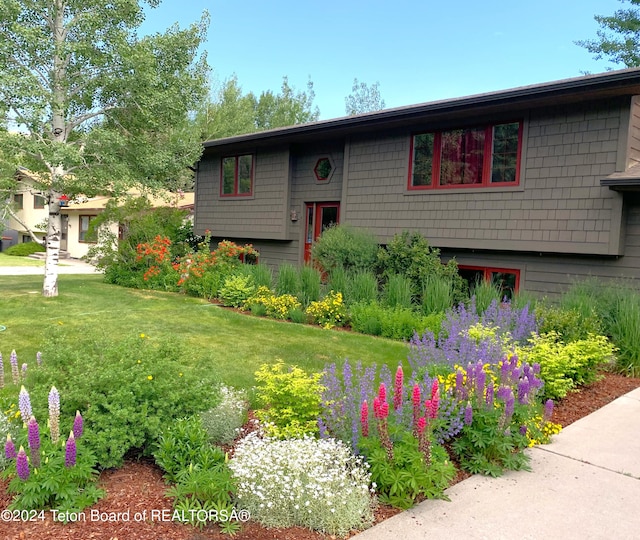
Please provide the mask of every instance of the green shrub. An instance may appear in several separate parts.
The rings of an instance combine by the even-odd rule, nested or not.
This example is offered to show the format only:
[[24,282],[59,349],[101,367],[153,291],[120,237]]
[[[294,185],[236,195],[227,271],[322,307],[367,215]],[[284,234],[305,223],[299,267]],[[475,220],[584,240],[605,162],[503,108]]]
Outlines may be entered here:
[[377,300],[378,296],[378,281],[376,275],[371,271],[356,271],[347,273],[347,288],[345,292],[345,302],[350,305],[356,303],[364,303]]
[[[68,339],[63,328],[54,328],[43,347],[43,355],[47,360],[40,368],[29,372],[28,382],[39,402],[47,403],[48,392],[53,384],[62,395],[61,410],[63,416],[73,416],[76,410],[85,411],[86,445],[95,454],[99,466],[103,468],[120,466],[125,455],[150,455],[153,446],[164,426],[173,419],[194,414],[214,406],[219,399],[217,378],[211,369],[193,368],[197,364],[177,336],[167,339],[150,338],[144,335],[100,335],[87,331],[82,339],[74,332],[74,339]],[[45,409],[34,409],[37,418],[45,417]]]
[[383,306],[376,302],[354,304],[350,309],[350,315],[351,326],[354,331],[366,334],[386,337],[392,339],[399,339],[410,340],[416,331],[420,336],[428,329],[438,336],[445,313],[435,313],[425,316],[417,313],[411,309],[398,307],[392,308]]
[[264,286],[270,289],[273,287],[273,272],[271,268],[265,264],[246,264],[241,267],[246,274],[251,276],[256,287]]
[[25,242],[13,245],[3,251],[4,254],[10,256],[16,256],[25,257],[34,253],[45,252],[46,250],[44,246],[36,242]]
[[317,419],[320,412],[320,373],[308,374],[302,369],[296,366],[287,368],[282,360],[270,365],[264,364],[255,374],[257,384],[256,395],[259,403],[262,408],[256,411],[257,416],[265,425],[265,429],[268,434],[279,438],[296,437],[306,434],[318,434],[318,428]]
[[382,331],[382,322],[384,315],[384,309],[376,302],[354,304],[350,308],[349,318],[351,322],[351,326],[354,331],[365,334],[377,336],[381,335]]
[[543,394],[545,398],[560,399],[577,386],[586,385],[596,381],[599,377],[598,369],[612,363],[615,359],[615,347],[603,336],[589,335],[587,339],[575,341],[566,344],[560,341],[560,336],[553,331],[547,334],[534,336],[530,341],[531,348],[519,350],[520,359],[525,359],[531,364],[538,363],[540,367],[540,377],[544,381]]
[[424,279],[422,283],[422,306],[423,312],[427,315],[438,312],[445,312],[453,306],[453,301],[454,293],[451,280],[445,277],[434,275]]
[[609,325],[609,330],[612,340],[615,344],[618,350],[617,355],[617,366],[618,370],[631,376],[636,377],[640,376],[640,295],[636,292],[627,291],[629,293],[619,297],[616,304],[614,316]]
[[240,508],[248,511],[252,518],[267,527],[285,527],[300,526],[320,531],[328,535],[338,535],[342,537],[354,529],[361,529],[373,523],[374,496],[369,490],[370,476],[361,457],[356,457],[342,442],[331,439],[318,440],[310,438],[279,440],[259,438],[252,434],[239,443],[230,465],[238,484],[237,503]]
[[374,235],[369,230],[353,227],[347,224],[341,224],[328,227],[313,245],[312,250],[312,258],[324,271],[329,272],[340,267],[346,270],[366,271],[374,268],[376,262],[378,247],[378,243]]
[[296,297],[289,294],[284,294],[276,297],[273,292],[262,285],[252,296],[245,301],[244,305],[254,313],[257,308],[254,306],[264,306],[264,314],[279,319],[286,319],[290,317],[292,311],[297,310],[302,306]]
[[538,332],[543,335],[554,331],[564,343],[587,338],[589,334],[597,334],[602,332],[601,324],[596,317],[593,311],[586,319],[580,312],[575,309],[566,309],[556,306],[541,303],[536,306],[535,311],[536,319],[538,322]]
[[308,318],[306,312],[299,307],[289,310],[289,319],[294,323],[303,324],[308,322]]
[[403,275],[399,274],[394,274],[389,276],[383,290],[383,301],[386,306],[391,307],[411,308],[413,296],[413,289],[411,280]]
[[299,275],[296,267],[289,263],[283,263],[278,270],[276,285],[276,291],[277,295],[284,295],[286,294],[294,296],[298,296],[300,289]]
[[321,282],[322,277],[320,272],[315,268],[309,265],[305,265],[299,268],[299,275],[300,291],[299,298],[303,306],[308,306],[313,302],[320,300]]
[[233,275],[226,278],[223,285],[218,292],[218,297],[225,306],[238,307],[242,306],[254,293],[256,289],[252,277],[244,275]]
[[312,302],[304,312],[311,318],[313,322],[322,326],[328,329],[337,326],[341,326],[345,324],[346,320],[346,309],[343,303],[342,297],[342,293],[338,292],[330,291],[325,298],[320,301]]
[[475,303],[477,314],[481,316],[494,301],[500,304],[502,301],[501,292],[497,285],[489,281],[483,280],[477,283],[476,283],[472,290],[472,296],[475,297]]
[[328,272],[327,288],[338,292],[342,292],[345,297],[345,301],[349,301],[346,299],[348,288],[348,280],[347,271],[341,266],[333,269]]
[[229,444],[238,436],[239,432],[247,418],[248,405],[246,392],[222,385],[221,390],[221,402],[213,408],[200,414],[203,426],[208,435],[209,441],[213,444]]

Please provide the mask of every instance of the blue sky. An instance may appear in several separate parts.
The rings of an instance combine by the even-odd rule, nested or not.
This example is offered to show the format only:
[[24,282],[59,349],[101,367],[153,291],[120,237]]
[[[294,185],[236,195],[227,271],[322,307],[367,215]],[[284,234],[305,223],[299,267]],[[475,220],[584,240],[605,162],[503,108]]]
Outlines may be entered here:
[[321,120],[345,115],[344,99],[351,91],[354,78],[369,84],[377,82],[387,108],[475,94],[580,76],[582,72],[599,73],[612,66],[604,60],[596,61],[588,51],[574,44],[576,40],[595,38],[598,27],[593,15],[608,15],[629,5],[618,0],[448,0],[340,0],[309,1],[271,0],[164,0],[159,7],[149,11],[141,33],[163,31],[175,22],[184,27],[198,20],[205,9],[210,13],[211,23],[205,48],[212,71],[212,85],[219,84],[235,73],[243,91],[279,90],[284,75],[296,89],[305,89],[308,78],[313,82]]

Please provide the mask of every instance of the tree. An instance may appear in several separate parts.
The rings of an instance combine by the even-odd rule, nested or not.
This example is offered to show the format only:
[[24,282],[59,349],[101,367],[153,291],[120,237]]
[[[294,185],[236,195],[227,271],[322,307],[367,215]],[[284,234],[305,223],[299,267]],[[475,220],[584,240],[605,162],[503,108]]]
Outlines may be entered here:
[[386,105],[380,94],[378,81],[370,86],[363,82],[359,82],[355,77],[352,89],[352,93],[345,98],[345,110],[347,115],[353,115],[370,112],[378,111],[384,109]]
[[164,33],[139,38],[136,32],[144,18],[142,4],[157,7],[159,0],[3,0],[0,6],[0,113],[6,112],[5,122],[14,132],[0,131],[0,159],[5,173],[24,167],[31,172],[46,200],[49,212],[43,296],[57,296],[58,266],[61,228],[60,198],[100,193],[118,196],[134,185],[149,190],[163,188],[180,177],[200,157],[201,145],[197,135],[188,123],[188,112],[196,109],[206,96],[207,61],[197,51],[208,27],[208,15],[185,30],[174,26]]
[[306,91],[297,91],[289,85],[288,78],[284,77],[280,92],[276,94],[270,90],[262,92],[258,98],[252,91],[244,95],[235,74],[223,84],[216,97],[212,100],[200,111],[197,121],[203,139],[214,139],[315,121],[319,118],[319,108],[312,106],[315,95],[312,82],[308,81]]
[[[640,7],[631,7],[615,11],[612,16],[597,16],[593,18],[602,26],[597,32],[598,39],[577,41],[576,44],[587,49],[590,53],[594,53],[596,59],[606,58],[616,64],[623,64],[627,67],[640,66]],[[628,2],[634,6],[640,6],[640,0],[620,0],[624,2]]]

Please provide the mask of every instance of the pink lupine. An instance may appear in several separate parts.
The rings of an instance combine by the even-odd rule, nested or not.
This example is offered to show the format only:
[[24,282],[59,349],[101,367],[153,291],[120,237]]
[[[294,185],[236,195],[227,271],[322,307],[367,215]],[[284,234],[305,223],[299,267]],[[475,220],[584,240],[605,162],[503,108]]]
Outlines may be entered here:
[[389,412],[389,407],[388,403],[385,402],[380,404],[379,410],[380,418],[385,420],[388,416]]
[[402,407],[403,395],[403,373],[402,366],[399,365],[396,372],[395,376],[394,385],[394,391],[393,404],[396,411]]
[[373,405],[374,415],[375,418],[380,418],[380,400],[378,396],[374,397]]
[[414,431],[417,429],[418,419],[420,416],[421,392],[419,387],[416,383],[413,387],[412,392],[413,416],[413,427]]
[[362,433],[363,437],[368,437],[369,433],[368,412],[368,405],[366,400],[364,400],[361,407],[361,425]]
[[417,426],[417,430],[418,434],[420,434],[424,433],[427,423],[427,421],[425,417],[421,417],[418,419]]
[[386,401],[386,388],[384,383],[380,383],[378,394],[379,399],[381,403]]

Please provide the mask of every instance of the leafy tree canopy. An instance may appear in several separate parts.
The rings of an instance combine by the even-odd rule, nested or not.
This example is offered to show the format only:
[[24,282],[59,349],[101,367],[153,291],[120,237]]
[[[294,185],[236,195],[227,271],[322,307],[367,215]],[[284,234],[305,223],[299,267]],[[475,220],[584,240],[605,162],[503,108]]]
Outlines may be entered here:
[[590,52],[594,54],[596,59],[607,59],[615,64],[622,64],[626,67],[633,67],[640,66],[640,6],[640,0],[620,0],[632,5],[628,8],[615,11],[612,16],[601,16],[597,15],[593,18],[599,23],[600,28],[597,32],[597,39],[577,41],[576,44],[585,48]]
[[319,117],[319,109],[313,106],[315,95],[312,82],[308,81],[306,91],[299,91],[289,85],[288,78],[284,76],[280,92],[264,91],[258,96],[251,92],[244,95],[235,75],[223,83],[217,95],[199,112],[197,121],[203,139],[214,139],[316,121]]
[[136,33],[144,18],[143,5],[158,6],[159,0],[3,0],[0,5],[0,112],[5,130],[0,130],[0,163],[6,188],[18,167],[30,170],[49,206],[44,295],[57,296],[57,261],[59,253],[60,225],[59,202],[61,195],[108,193],[120,194],[133,185],[151,188],[169,187],[199,158],[201,146],[198,136],[189,126],[188,114],[199,107],[206,95],[207,60],[197,52],[208,28],[208,15],[185,30],[174,26],[164,33],[141,37]]
[[384,109],[386,105],[380,94],[378,81],[370,86],[363,82],[359,82],[355,77],[352,89],[352,93],[345,98],[345,110],[347,115],[353,115],[370,112],[378,111]]

